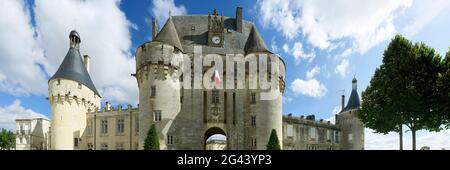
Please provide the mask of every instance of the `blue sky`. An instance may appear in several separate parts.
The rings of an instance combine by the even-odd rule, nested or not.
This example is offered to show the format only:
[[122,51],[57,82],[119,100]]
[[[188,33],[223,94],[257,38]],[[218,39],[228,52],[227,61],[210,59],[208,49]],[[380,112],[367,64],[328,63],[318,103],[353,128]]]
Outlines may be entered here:
[[[243,6],[245,20],[253,21],[270,49],[281,56],[286,62],[286,92],[284,97],[283,112],[298,115],[314,114],[319,118],[330,120],[340,105],[340,96],[344,89],[347,100],[351,90],[351,80],[355,75],[358,80],[358,93],[365,89],[376,67],[380,65],[383,51],[393,36],[398,33],[415,42],[421,41],[434,48],[443,56],[450,46],[450,31],[450,2],[445,0],[441,1],[411,0],[387,1],[371,0],[365,1],[353,0],[331,1],[292,1],[262,0],[258,1],[244,0],[219,0],[215,1],[197,0],[87,1],[25,1],[8,0],[0,2],[0,86],[0,127],[13,128],[14,118],[44,115],[50,119],[50,110],[47,100],[47,80],[57,69],[68,49],[67,35],[71,29],[77,29],[81,36],[82,41],[81,52],[92,56],[91,77],[105,100],[117,104],[137,104],[137,86],[135,80],[128,75],[134,71],[134,55],[136,47],[150,40],[151,34],[150,19],[155,16],[162,26],[169,14],[174,15],[206,14],[216,8],[219,12],[226,16],[234,17],[236,6]],[[450,142],[432,138],[439,143],[423,143],[431,146],[450,148]],[[376,145],[384,142],[390,144],[388,148],[395,148],[395,134],[391,134],[390,141],[373,142],[373,148],[377,149]],[[439,135],[423,132],[423,137],[450,135],[447,130]],[[368,135],[366,138],[374,140],[380,136]]]

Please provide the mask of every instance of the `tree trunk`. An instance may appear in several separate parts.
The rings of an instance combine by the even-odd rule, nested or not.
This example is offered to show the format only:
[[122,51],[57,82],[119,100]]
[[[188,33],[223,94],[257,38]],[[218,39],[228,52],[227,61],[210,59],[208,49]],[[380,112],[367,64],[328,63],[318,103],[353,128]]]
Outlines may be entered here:
[[413,126],[411,129],[412,135],[412,150],[416,150],[416,130]]
[[403,150],[403,134],[402,123],[399,128],[400,132],[399,130],[399,146],[400,150]]

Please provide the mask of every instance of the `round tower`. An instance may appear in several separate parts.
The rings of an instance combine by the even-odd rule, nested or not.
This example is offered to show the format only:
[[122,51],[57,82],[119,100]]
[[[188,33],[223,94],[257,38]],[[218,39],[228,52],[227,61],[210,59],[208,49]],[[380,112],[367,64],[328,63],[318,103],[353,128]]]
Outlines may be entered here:
[[177,37],[178,36],[171,18],[169,19],[161,30],[152,41],[142,45],[137,49],[136,56],[136,78],[138,82],[139,92],[140,113],[139,116],[139,134],[140,138],[139,146],[142,150],[149,129],[152,124],[155,124],[160,140],[160,149],[169,149],[166,144],[170,139],[173,143],[173,137],[170,131],[173,121],[179,113],[181,109],[180,96],[180,82],[176,76],[178,73],[178,67],[171,64],[172,57],[183,56],[183,50],[180,42]]
[[58,150],[69,150],[81,148],[81,138],[84,132],[86,125],[86,114],[87,112],[96,110],[100,105],[101,98],[90,77],[85,64],[80,54],[79,49],[81,40],[79,34],[75,31],[71,31],[69,36],[70,42],[70,47],[62,63],[56,73],[48,80],[48,87],[49,93],[48,98],[51,108],[52,119],[51,124],[51,149]]
[[[267,48],[262,38],[257,31],[255,26],[252,26],[247,42],[245,46],[246,56],[255,55],[258,61],[258,74],[257,76],[264,80],[265,79],[270,86],[268,90],[267,87],[262,88],[262,84],[261,80],[258,80],[258,90],[247,90],[247,93],[253,93],[247,95],[254,99],[250,99],[250,120],[256,123],[254,132],[251,136],[252,149],[265,150],[271,134],[272,128],[276,131],[280,146],[282,147],[283,143],[282,136],[282,96],[284,92],[284,76],[285,68],[284,61],[279,57],[271,53]],[[267,77],[262,77],[264,70],[267,74]],[[265,64],[266,69],[263,68]],[[256,142],[256,147],[254,146]]]

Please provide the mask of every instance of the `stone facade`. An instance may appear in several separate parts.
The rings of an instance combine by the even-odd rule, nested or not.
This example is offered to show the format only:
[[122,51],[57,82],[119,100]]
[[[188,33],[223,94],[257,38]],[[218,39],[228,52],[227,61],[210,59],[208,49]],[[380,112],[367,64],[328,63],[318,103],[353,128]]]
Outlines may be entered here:
[[[282,149],[347,149],[340,146],[336,134],[360,129],[340,129],[347,127],[347,121],[337,125],[311,119],[307,120],[290,116],[282,116],[282,98],[285,87],[285,64],[283,60],[269,51],[253,23],[242,20],[242,9],[238,7],[235,18],[219,16],[217,10],[211,15],[177,16],[170,17],[160,31],[153,31],[153,40],[140,45],[136,51],[136,71],[133,75],[138,83],[139,93],[139,105],[134,108],[130,105],[126,108],[118,107],[114,108],[107,102],[104,107],[100,107],[101,97],[89,77],[89,57],[82,57],[79,51],[80,37],[74,30],[70,34],[70,49],[59,69],[49,81],[49,99],[52,114],[51,131],[51,149],[109,149],[126,150],[142,149],[150,125],[155,124],[159,135],[161,149],[173,150],[184,149],[202,150],[207,148],[207,139],[216,134],[226,135],[226,148],[232,150],[265,150],[272,129],[276,129]],[[209,88],[197,83],[209,78],[196,77],[207,73],[222,77],[222,88],[215,87]],[[251,82],[261,75],[271,82],[276,82],[276,86],[270,86],[270,95],[267,95],[268,90],[259,86],[253,87]],[[210,62],[202,57],[209,54],[216,55],[211,64],[195,65],[195,61]],[[270,62],[249,66],[254,60],[258,61],[266,56]],[[190,64],[180,65],[173,61],[177,59],[194,61]],[[215,63],[224,63],[224,67],[235,71],[216,69]],[[158,30],[155,20],[151,28]],[[230,63],[228,54],[235,54]],[[244,61],[241,66],[235,61]],[[234,84],[233,88],[228,88],[228,84]],[[200,57],[195,51],[202,51]],[[184,68],[192,68],[187,72]]]
[[314,115],[310,115],[305,118],[304,116],[294,117],[290,114],[283,117],[283,135],[284,149],[287,150],[337,150],[341,149],[340,145],[341,141],[340,135],[341,131],[337,126],[329,121],[319,120],[315,120]]
[[46,119],[42,118],[35,118],[31,119],[16,119],[16,130],[17,128],[16,137],[16,150],[45,150],[50,148],[49,144],[50,138],[50,121]]

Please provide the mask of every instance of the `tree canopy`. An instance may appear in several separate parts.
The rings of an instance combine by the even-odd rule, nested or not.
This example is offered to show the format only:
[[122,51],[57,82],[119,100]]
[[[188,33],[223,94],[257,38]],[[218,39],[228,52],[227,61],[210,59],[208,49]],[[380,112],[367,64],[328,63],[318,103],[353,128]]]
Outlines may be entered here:
[[144,150],[159,150],[160,148],[159,142],[159,138],[157,133],[155,124],[152,124],[147,134],[147,136],[145,140],[144,146]]
[[362,100],[361,109],[358,115],[366,127],[373,129],[377,132],[381,133],[396,132],[400,131],[403,125],[407,126],[412,133],[413,150],[416,148],[416,131],[423,129],[434,131],[439,131],[443,122],[441,114],[438,110],[438,101],[436,97],[440,93],[437,84],[440,73],[442,70],[441,58],[433,48],[427,46],[423,43],[413,43],[400,35],[396,35],[392,40],[383,54],[383,61],[379,68],[377,68],[367,88],[362,94]]
[[278,138],[277,134],[275,129],[272,129],[269,139],[268,143],[266,147],[267,147],[267,150],[281,150],[280,144]]

